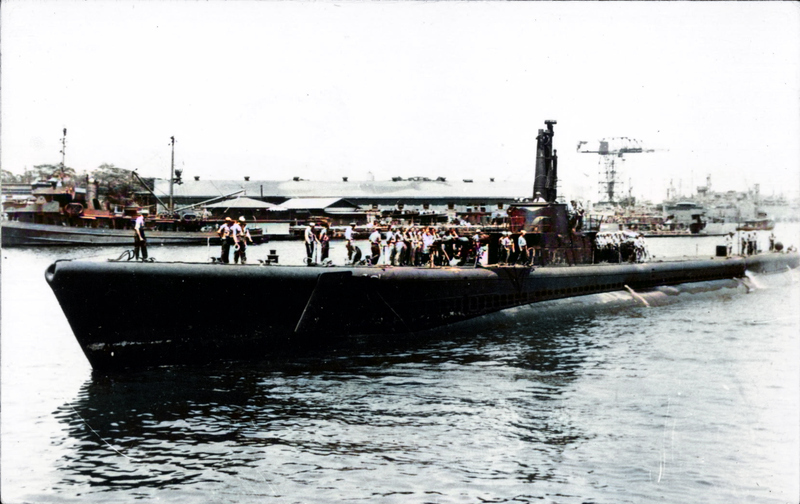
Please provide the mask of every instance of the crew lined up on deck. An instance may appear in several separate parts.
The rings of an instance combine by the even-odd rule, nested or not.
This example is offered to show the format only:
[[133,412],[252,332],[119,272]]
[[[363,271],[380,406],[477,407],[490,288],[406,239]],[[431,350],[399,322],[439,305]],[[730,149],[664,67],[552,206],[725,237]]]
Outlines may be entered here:
[[[738,254],[745,256],[754,255],[760,252],[758,241],[758,235],[756,231],[739,233],[738,244]],[[737,241],[734,232],[729,232],[725,237],[726,252],[728,257],[734,255],[734,247]],[[776,239],[774,233],[771,233],[769,237],[769,252],[775,251]]]
[[[461,236],[455,228],[438,228],[431,226],[418,226],[401,227],[392,225],[382,231],[380,224],[375,222],[369,235],[370,255],[361,263],[361,250],[354,245],[354,222],[347,226],[344,231],[347,264],[364,264],[392,266],[463,266],[467,264],[487,264],[489,235],[482,235],[480,227],[470,236]],[[528,236],[524,229],[514,238],[510,231],[501,232],[498,241],[496,265],[542,265],[557,262],[556,251],[540,246],[537,233]],[[620,232],[601,232],[596,235],[593,262],[647,262],[651,257],[642,233]],[[234,263],[247,264],[246,250],[248,244],[253,242],[243,215],[237,222],[227,216],[217,232],[222,241],[219,262],[229,264],[230,248],[234,248]],[[329,264],[331,234],[327,226],[309,222],[304,231],[304,242],[306,250],[306,265]],[[740,255],[753,255],[759,253],[757,232],[741,233],[738,241],[731,232],[725,238],[728,257],[733,254],[734,245],[738,245]],[[147,257],[143,226],[135,226],[136,251]],[[773,233],[770,237],[770,251],[775,250],[775,238]]]
[[376,223],[369,237],[370,251],[369,263],[375,265],[412,266],[440,266],[457,264],[464,265],[470,260],[479,261],[487,251],[481,240],[481,230],[477,229],[472,237],[460,236],[455,228],[448,230],[431,227],[403,227],[391,226],[383,233]]
[[596,234],[595,243],[596,248],[595,255],[595,262],[644,262],[650,259],[650,255],[645,242],[644,236],[640,233],[617,231],[619,232],[604,232]]
[[[383,228],[375,221],[368,238],[370,248],[369,255],[365,259],[365,264],[392,266],[439,266],[487,263],[489,235],[483,235],[479,227],[469,236],[461,236],[455,228],[438,228],[431,226],[401,226],[393,225]],[[496,263],[502,265],[522,265],[526,266],[552,264],[560,261],[555,250],[547,249],[536,233],[529,235],[524,229],[515,236],[507,230],[500,234],[498,252]],[[617,262],[621,261],[644,262],[650,257],[642,234],[621,233],[602,233],[597,236],[597,261]],[[304,239],[306,250],[306,265],[321,264],[329,255],[329,233],[325,226],[310,222],[304,230]],[[361,251],[353,243],[354,222],[344,230],[347,264],[357,264],[361,258]]]

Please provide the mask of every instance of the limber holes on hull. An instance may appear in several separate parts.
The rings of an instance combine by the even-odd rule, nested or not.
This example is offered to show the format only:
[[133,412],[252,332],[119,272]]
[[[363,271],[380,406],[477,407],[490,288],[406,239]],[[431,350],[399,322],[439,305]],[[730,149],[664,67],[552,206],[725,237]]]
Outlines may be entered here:
[[[480,295],[447,298],[437,301],[438,312],[447,314],[474,315],[547,300],[623,290],[626,284],[622,282],[607,283],[550,289],[520,293]],[[678,283],[688,283],[724,279],[728,277],[717,272],[705,272],[694,272],[689,278],[683,277],[676,279],[663,278],[646,282],[645,286],[639,286],[635,288],[645,288]],[[418,305],[414,301],[411,305]]]

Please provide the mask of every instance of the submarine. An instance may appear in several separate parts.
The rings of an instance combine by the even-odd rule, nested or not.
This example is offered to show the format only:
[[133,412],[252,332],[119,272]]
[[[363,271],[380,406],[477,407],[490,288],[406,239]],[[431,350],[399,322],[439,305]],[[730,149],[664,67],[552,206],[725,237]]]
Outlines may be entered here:
[[[748,256],[726,256],[640,262],[629,260],[608,261],[598,250],[598,228],[564,203],[557,202],[557,151],[553,149],[554,121],[545,121],[546,128],[538,130],[533,200],[509,209],[509,231],[486,233],[479,238],[486,251],[485,260],[459,266],[396,266],[363,264],[325,267],[294,266],[267,263],[232,266],[212,263],[57,260],[46,269],[45,278],[52,289],[86,358],[94,370],[115,372],[154,366],[199,364],[231,360],[266,360],[285,351],[297,352],[357,337],[390,341],[519,306],[565,298],[625,290],[636,291],[686,283],[743,278],[749,272],[764,274],[783,272],[800,267],[798,252],[779,251]],[[502,239],[511,233],[532,252],[529,261],[522,265],[504,263]],[[176,299],[185,299],[191,293],[191,304],[176,305]]]

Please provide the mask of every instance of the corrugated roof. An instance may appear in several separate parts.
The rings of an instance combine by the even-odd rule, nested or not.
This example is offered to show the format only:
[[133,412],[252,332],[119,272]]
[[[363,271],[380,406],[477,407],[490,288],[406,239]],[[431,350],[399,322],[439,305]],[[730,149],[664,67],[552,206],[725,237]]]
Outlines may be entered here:
[[[302,197],[367,199],[371,198],[386,199],[415,199],[446,198],[505,199],[530,198],[532,193],[532,182],[525,181],[511,182],[507,181],[501,182],[476,181],[469,183],[461,181],[425,181],[413,180],[391,181],[273,181],[205,180],[185,180],[183,184],[174,186],[174,196],[185,198],[212,198],[243,189],[248,196],[255,197],[304,198]],[[165,195],[169,193],[169,180],[155,179],[155,194]]]
[[341,198],[295,198],[286,201],[281,204],[282,207],[289,210],[308,209],[324,209],[335,206],[339,203],[338,207],[349,207],[354,209],[359,207]]
[[239,197],[207,205],[204,206],[207,208],[225,208],[248,209],[266,208],[267,209],[280,209],[279,205],[276,205],[251,198],[245,197]]

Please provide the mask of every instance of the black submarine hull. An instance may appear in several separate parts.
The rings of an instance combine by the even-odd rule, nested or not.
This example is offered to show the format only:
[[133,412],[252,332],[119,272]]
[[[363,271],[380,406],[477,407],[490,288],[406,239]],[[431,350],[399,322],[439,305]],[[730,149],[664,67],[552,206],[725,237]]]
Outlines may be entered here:
[[95,370],[112,371],[162,365],[205,363],[224,360],[265,359],[284,351],[298,351],[361,335],[377,338],[401,338],[418,331],[436,328],[521,305],[562,298],[629,289],[638,290],[683,283],[744,277],[746,272],[771,273],[797,268],[800,264],[798,253],[776,253],[745,257],[669,261],[639,264],[587,265],[536,268],[505,266],[478,268],[350,267],[321,267],[244,265],[238,266],[195,263],[161,263],[57,261],[46,270],[46,276],[85,355]]

